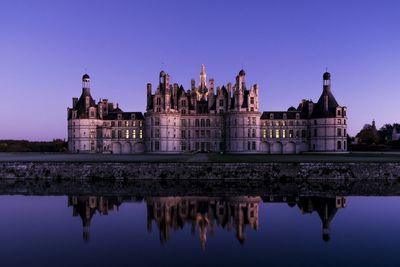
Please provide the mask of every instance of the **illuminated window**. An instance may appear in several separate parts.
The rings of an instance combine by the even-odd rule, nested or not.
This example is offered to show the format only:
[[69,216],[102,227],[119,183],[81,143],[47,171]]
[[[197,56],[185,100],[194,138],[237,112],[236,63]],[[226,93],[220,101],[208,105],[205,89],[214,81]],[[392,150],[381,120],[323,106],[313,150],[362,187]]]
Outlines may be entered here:
[[135,139],[136,139],[136,130],[132,130],[132,138]]
[[139,130],[139,138],[142,139],[143,137],[143,131],[141,130]]
[[129,121],[125,121],[125,127],[128,127],[129,125]]
[[125,138],[128,139],[129,137],[129,130],[125,130]]
[[273,131],[271,128],[269,131],[269,138],[273,138]]
[[276,138],[280,138],[280,131],[281,130],[277,129],[275,131],[275,136]]
[[263,129],[263,138],[266,139],[267,137],[267,130],[265,129]]
[[294,134],[293,130],[289,130],[289,138],[293,138],[294,137],[293,134],[294,136],[293,132]]
[[282,131],[282,138],[286,138],[286,131],[284,128]]

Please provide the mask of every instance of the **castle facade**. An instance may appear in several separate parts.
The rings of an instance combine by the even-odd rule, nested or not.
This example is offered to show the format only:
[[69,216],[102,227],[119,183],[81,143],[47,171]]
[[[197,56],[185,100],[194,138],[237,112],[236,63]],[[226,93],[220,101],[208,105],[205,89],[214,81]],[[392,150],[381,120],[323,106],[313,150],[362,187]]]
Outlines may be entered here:
[[72,108],[68,108],[68,144],[70,152],[111,153],[119,154],[144,153],[188,153],[197,151],[239,153],[291,154],[310,151],[329,152],[343,152],[347,150],[347,120],[346,107],[339,105],[331,91],[331,76],[327,71],[323,75],[323,91],[317,103],[303,99],[297,108],[291,107],[285,111],[259,111],[259,85],[247,86],[245,70],[241,70],[236,77],[235,82],[216,87],[212,78],[207,81],[205,67],[202,65],[198,84],[192,79],[190,89],[185,90],[182,85],[170,82],[170,76],[163,71],[160,72],[158,84],[154,91],[151,83],[147,84],[147,106],[144,115],[140,112],[124,112],[105,98],[96,103],[91,96],[89,75],[85,74],[82,78],[83,86],[81,98],[73,98]]

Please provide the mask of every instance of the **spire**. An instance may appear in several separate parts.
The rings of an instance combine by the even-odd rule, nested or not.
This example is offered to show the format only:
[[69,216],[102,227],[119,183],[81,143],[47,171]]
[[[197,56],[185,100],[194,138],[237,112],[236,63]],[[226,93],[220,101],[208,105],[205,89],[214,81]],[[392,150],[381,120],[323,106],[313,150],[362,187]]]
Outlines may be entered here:
[[202,64],[201,69],[201,73],[199,74],[206,74],[205,70],[205,66],[206,65]]
[[204,64],[203,63],[201,67],[200,78],[200,87],[202,88],[206,87],[206,73]]

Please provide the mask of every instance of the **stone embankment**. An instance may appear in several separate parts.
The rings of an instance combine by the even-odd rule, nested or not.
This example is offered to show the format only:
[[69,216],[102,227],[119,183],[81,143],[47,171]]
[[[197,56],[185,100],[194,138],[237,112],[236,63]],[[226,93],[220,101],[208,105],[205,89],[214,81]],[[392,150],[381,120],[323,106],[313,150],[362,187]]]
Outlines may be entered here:
[[1,162],[0,167],[0,179],[16,179],[75,180],[153,180],[217,180],[221,181],[236,180],[274,180],[291,179],[300,180],[323,179],[345,179],[349,180],[372,179],[398,179],[400,175],[400,163],[202,163],[129,163],[109,163],[99,162],[95,163],[85,162]]

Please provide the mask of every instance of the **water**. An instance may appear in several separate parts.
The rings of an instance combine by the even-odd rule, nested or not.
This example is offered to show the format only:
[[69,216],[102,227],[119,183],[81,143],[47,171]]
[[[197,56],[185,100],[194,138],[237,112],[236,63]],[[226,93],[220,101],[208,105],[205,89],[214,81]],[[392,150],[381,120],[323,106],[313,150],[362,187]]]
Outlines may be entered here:
[[251,196],[215,197],[182,197],[76,196],[16,196],[0,196],[0,246],[2,266],[163,266],[167,265],[190,266],[254,265],[290,266],[398,266],[400,262],[398,247],[400,236],[400,197],[285,197],[275,198]]

